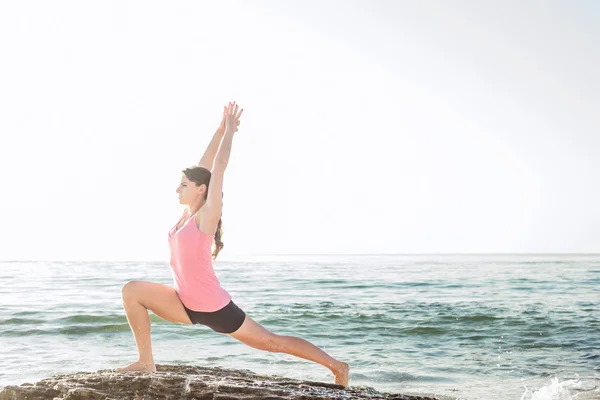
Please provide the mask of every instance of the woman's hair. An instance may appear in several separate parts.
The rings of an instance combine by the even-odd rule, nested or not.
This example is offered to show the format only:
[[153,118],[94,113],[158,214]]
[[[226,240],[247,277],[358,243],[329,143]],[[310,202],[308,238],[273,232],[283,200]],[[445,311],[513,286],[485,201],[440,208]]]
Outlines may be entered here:
[[[207,189],[206,189],[204,197],[205,201],[207,199],[208,191],[211,175],[211,171],[203,167],[197,166],[194,166],[187,168],[182,171],[189,181],[195,182],[197,186],[205,184]],[[223,234],[222,221],[223,220],[219,219],[216,232],[215,231],[214,242],[215,247],[212,254],[213,259],[215,259],[224,246],[224,244],[221,239]]]

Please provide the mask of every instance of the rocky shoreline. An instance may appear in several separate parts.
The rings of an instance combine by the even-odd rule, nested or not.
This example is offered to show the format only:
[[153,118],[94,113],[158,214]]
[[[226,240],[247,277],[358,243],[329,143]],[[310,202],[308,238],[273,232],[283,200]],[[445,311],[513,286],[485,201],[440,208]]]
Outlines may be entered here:
[[66,374],[44,379],[34,384],[27,383],[17,386],[7,386],[0,393],[0,400],[106,400],[129,399],[143,400],[166,399],[212,399],[216,400],[285,399],[319,400],[324,399],[370,399],[393,400],[438,400],[431,397],[386,393],[379,392],[369,387],[344,387],[339,385],[317,382],[305,381],[276,376],[265,376],[256,374],[248,370],[238,370],[213,367],[204,367],[184,365],[157,365],[157,372],[153,374],[143,373],[117,373],[111,370],[101,370],[97,372]]

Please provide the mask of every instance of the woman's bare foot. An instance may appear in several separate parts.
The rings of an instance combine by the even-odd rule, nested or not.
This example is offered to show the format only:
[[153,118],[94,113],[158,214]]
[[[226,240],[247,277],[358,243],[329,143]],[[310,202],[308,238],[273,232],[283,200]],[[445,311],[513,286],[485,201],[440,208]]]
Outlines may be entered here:
[[348,364],[343,362],[340,362],[340,366],[335,370],[331,371],[334,373],[335,379],[335,384],[341,385],[345,387],[348,386],[349,374],[349,372],[350,368]]
[[115,372],[131,372],[135,371],[144,372],[156,372],[156,368],[154,362],[142,362],[138,360],[138,361],[135,362],[125,367],[115,369]]

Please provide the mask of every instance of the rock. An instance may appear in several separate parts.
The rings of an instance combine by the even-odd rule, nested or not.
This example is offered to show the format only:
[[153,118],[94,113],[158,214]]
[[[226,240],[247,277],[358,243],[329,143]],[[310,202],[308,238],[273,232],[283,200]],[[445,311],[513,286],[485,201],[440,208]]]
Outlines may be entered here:
[[106,400],[129,399],[143,400],[166,399],[193,399],[236,400],[267,399],[271,400],[288,399],[316,400],[329,399],[432,400],[435,398],[399,394],[381,393],[370,387],[348,387],[332,384],[298,380],[277,376],[262,376],[247,370],[239,370],[181,365],[157,365],[157,372],[153,374],[132,372],[118,373],[111,370],[101,370],[97,372],[66,374],[44,379],[34,384],[24,384],[20,386],[7,386],[0,393],[0,400]]

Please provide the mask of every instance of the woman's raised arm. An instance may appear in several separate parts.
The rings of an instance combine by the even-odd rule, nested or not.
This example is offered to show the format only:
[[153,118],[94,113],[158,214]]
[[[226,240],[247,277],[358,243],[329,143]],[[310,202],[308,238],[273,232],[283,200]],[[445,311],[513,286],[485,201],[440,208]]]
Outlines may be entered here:
[[220,215],[222,211],[222,190],[224,174],[226,168],[228,164],[231,152],[233,137],[238,128],[243,109],[240,110],[238,105],[234,103],[229,104],[225,111],[225,132],[214,163],[214,168],[212,172],[207,196],[206,207],[212,215]]
[[[210,171],[213,167],[215,158],[224,135],[226,126],[225,120],[226,118],[227,106],[224,107],[223,116],[220,125],[215,132],[209,144],[201,158],[199,162],[198,161],[198,166],[206,168]],[[239,119],[237,123],[239,126]]]

